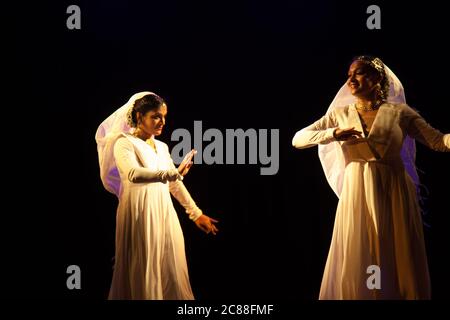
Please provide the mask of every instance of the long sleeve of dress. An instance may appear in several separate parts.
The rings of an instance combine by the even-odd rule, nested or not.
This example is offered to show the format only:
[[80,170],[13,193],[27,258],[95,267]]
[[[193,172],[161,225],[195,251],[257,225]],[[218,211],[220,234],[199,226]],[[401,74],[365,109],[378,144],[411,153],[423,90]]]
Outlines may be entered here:
[[336,140],[334,139],[333,133],[337,126],[333,112],[330,112],[312,124],[302,129],[296,133],[292,141],[292,145],[296,148],[301,149],[310,147],[314,146],[318,144],[326,144]]
[[437,151],[446,152],[450,152],[450,134],[444,134],[439,131],[431,126],[415,111],[411,107],[406,106],[405,112],[407,119],[407,131],[408,135],[417,140],[421,143],[433,150]]
[[157,171],[142,167],[138,161],[132,143],[126,138],[119,138],[114,146],[114,155],[116,163],[120,171],[124,173],[128,178],[129,181],[133,183],[141,183],[164,182],[178,179],[181,176],[178,172],[176,168],[169,170],[159,170]]
[[[191,220],[195,221],[203,214],[201,209],[198,207],[185,186],[183,182],[179,180],[169,181],[169,188],[170,192],[175,198],[183,207]],[[171,168],[177,170],[174,164],[171,160]],[[169,152],[167,147],[168,154]]]
[[184,208],[190,219],[194,221],[196,220],[203,214],[200,208],[196,204],[182,181],[177,180],[169,182],[169,189],[171,193]]

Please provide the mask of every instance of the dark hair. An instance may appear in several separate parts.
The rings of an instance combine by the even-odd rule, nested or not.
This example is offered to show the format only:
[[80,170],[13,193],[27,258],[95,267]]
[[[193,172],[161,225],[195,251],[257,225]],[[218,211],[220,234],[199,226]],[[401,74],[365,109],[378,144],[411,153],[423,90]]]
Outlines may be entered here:
[[134,103],[131,113],[131,119],[129,119],[133,127],[137,127],[137,112],[142,113],[140,114],[144,115],[149,111],[157,109],[162,106],[165,102],[162,98],[157,95],[153,94],[148,94],[137,100]]
[[370,68],[371,71],[377,74],[381,78],[380,82],[380,86],[378,94],[382,100],[387,100],[389,92],[389,81],[387,77],[383,62],[379,58],[368,55],[362,55],[353,58],[352,63],[356,61],[360,61]]

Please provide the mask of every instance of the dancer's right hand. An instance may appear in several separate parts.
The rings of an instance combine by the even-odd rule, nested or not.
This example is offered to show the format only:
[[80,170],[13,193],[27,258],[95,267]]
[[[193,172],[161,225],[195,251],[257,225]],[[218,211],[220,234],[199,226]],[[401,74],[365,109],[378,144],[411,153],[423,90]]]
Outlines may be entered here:
[[351,139],[355,139],[359,137],[361,138],[362,137],[362,133],[353,127],[349,128],[343,129],[338,128],[334,130],[333,135],[335,139],[339,141],[343,141]]

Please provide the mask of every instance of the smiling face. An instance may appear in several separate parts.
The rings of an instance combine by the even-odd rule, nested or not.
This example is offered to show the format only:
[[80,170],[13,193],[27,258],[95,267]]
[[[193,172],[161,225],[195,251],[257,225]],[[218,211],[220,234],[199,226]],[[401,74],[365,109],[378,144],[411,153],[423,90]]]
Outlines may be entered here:
[[347,84],[350,88],[351,94],[359,98],[363,98],[367,99],[375,95],[375,89],[380,80],[380,76],[375,70],[365,63],[356,59],[350,66],[348,73],[348,77]]
[[161,106],[155,109],[148,111],[143,115],[139,112],[137,113],[138,125],[137,127],[147,136],[149,137],[153,135],[158,137],[162,132],[163,128],[165,124],[167,113],[167,108],[166,104],[162,104]]

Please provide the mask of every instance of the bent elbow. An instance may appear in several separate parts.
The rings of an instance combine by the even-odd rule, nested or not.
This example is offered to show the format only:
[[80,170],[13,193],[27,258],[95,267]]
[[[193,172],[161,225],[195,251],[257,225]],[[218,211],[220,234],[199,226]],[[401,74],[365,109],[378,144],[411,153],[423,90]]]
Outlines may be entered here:
[[443,137],[442,142],[443,140],[443,151],[446,152],[450,152],[450,134],[445,134]]
[[291,141],[293,147],[298,148],[300,147],[298,136],[298,132],[297,132],[292,139],[292,143]]
[[297,141],[292,141],[292,146],[297,149],[302,149],[302,145],[296,142]]
[[301,149],[305,148],[305,143],[301,140],[303,140],[301,136],[301,131],[300,131],[296,133],[292,140],[292,145],[294,148]]

